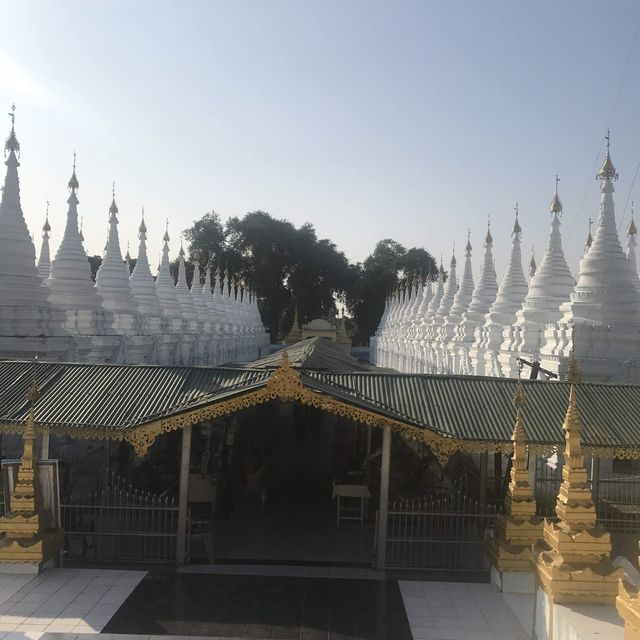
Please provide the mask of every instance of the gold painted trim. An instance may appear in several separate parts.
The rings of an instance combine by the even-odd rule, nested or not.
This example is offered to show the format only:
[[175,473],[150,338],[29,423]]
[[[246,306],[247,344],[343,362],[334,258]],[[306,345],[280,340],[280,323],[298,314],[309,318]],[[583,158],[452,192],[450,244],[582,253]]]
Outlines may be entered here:
[[[264,387],[232,398],[139,425],[120,429],[102,429],[94,427],[65,426],[44,422],[35,424],[38,433],[48,428],[54,435],[66,435],[79,439],[112,440],[129,442],[138,456],[144,456],[158,436],[188,426],[227,415],[277,399],[287,402],[296,401],[337,416],[348,418],[358,423],[380,428],[388,425],[394,431],[409,439],[424,443],[430,447],[440,463],[444,465],[450,456],[459,451],[467,453],[499,452],[510,456],[513,449],[511,441],[472,440],[443,436],[427,428],[423,428],[398,420],[380,415],[372,411],[354,406],[317,391],[305,387],[298,372],[290,367],[287,353],[285,349],[279,368],[275,369]],[[583,447],[584,453],[596,457],[614,457],[624,459],[640,459],[640,448],[606,447]],[[559,451],[560,444],[547,444],[531,443],[526,446],[530,454],[549,456]],[[0,432],[20,434],[24,432],[24,423],[0,422]]]

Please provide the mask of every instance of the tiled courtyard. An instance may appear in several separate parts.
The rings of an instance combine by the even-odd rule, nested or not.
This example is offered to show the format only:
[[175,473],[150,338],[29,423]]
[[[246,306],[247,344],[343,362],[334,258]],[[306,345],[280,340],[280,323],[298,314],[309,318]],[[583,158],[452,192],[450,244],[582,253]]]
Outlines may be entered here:
[[78,640],[88,634],[101,634],[107,640],[157,640],[173,637],[204,636],[218,639],[327,640],[523,640],[528,636],[509,603],[493,586],[486,584],[384,579],[384,575],[367,569],[331,567],[298,567],[219,565],[187,568],[185,572],[82,569],[53,569],[37,577],[20,575],[0,575],[0,640]]

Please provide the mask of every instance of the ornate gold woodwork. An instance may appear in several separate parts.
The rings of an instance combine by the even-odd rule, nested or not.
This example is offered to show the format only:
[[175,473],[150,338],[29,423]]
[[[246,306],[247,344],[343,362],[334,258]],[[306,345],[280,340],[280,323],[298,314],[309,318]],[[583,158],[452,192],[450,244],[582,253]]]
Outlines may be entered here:
[[512,439],[513,444],[511,473],[505,503],[505,514],[498,514],[494,538],[487,543],[487,550],[492,563],[499,571],[532,571],[532,561],[531,546],[542,537],[542,519],[535,516],[536,508],[536,500],[529,482],[528,462],[525,431],[523,426],[522,409],[525,402],[525,396],[522,385],[518,383],[513,401],[516,411],[516,419]]
[[29,389],[28,396],[30,408],[26,426],[22,429],[23,450],[17,475],[17,480],[13,494],[9,497],[10,513],[0,518],[0,563],[28,563],[38,567],[53,557],[63,544],[63,535],[60,529],[44,529],[41,524],[38,510],[40,506],[36,489],[37,485],[35,449],[36,435],[35,412],[35,403],[38,396],[37,387],[34,382]]
[[[572,381],[570,389],[569,404],[563,425],[565,440],[563,479],[557,499],[556,511],[559,521],[546,520],[544,527],[544,541],[538,541],[533,548],[535,566],[539,581],[551,603],[587,603],[614,604],[618,589],[618,580],[623,570],[615,570],[611,562],[611,545],[609,533],[605,531],[597,524],[595,507],[587,481],[583,450],[581,444],[581,421],[577,405],[576,386]],[[573,380],[577,377],[574,371]]]
[[[138,455],[143,456],[159,435],[191,425],[230,414],[277,399],[284,401],[296,401],[357,422],[380,428],[389,425],[393,430],[407,438],[422,442],[430,446],[440,462],[444,465],[450,456],[458,451],[470,453],[499,452],[506,455],[512,455],[512,443],[492,440],[469,440],[441,435],[426,428],[421,428],[400,420],[387,417],[334,398],[326,394],[305,387],[298,372],[289,366],[288,356],[285,350],[279,367],[273,371],[265,386],[213,404],[188,409],[183,413],[151,421],[147,423],[119,428],[102,428],[94,426],[64,425],[43,422],[36,425],[36,431],[41,432],[46,429],[57,435],[66,435],[79,439],[126,441],[132,445]],[[623,459],[640,459],[640,448],[606,447],[583,447],[584,453],[595,457],[613,457]],[[558,452],[559,444],[528,443],[527,450],[532,454],[550,456]],[[23,434],[24,423],[0,422],[0,432]]]

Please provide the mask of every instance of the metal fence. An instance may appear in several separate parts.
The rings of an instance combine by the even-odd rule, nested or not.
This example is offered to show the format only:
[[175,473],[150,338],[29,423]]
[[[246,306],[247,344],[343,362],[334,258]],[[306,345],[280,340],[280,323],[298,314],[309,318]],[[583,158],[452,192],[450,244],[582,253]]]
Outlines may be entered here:
[[630,534],[640,537],[640,475],[631,475],[616,474],[599,479],[597,491],[598,495],[597,502],[599,521],[605,529],[613,533]]
[[431,569],[455,571],[470,571],[486,569],[484,545],[488,530],[495,526],[496,506],[475,501],[458,490],[450,495],[392,502],[389,506],[387,540],[387,568],[406,569]]
[[175,560],[178,528],[178,507],[172,498],[158,496],[135,489],[118,481],[102,490],[67,499],[61,506],[61,514],[65,537],[65,551],[68,558],[76,560],[138,562],[166,562]]

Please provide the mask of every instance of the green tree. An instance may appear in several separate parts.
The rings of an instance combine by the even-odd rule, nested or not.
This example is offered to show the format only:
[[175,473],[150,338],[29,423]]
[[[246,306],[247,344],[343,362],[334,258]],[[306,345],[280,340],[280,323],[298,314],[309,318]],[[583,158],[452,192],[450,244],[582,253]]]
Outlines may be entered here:
[[[206,213],[190,227],[184,230],[184,236],[187,242],[187,247],[190,261],[197,260],[202,269],[208,264],[218,263],[222,265],[224,261],[226,244],[226,233],[218,214],[214,210]],[[189,276],[189,280],[193,271],[191,267]]]
[[435,261],[425,249],[413,248],[406,250],[404,246],[390,238],[378,242],[371,255],[366,258],[364,262],[353,266],[354,275],[353,284],[347,295],[347,307],[353,316],[357,328],[353,337],[355,344],[366,344],[377,328],[384,309],[385,299],[399,283],[411,284],[415,277],[434,275],[438,272]]

